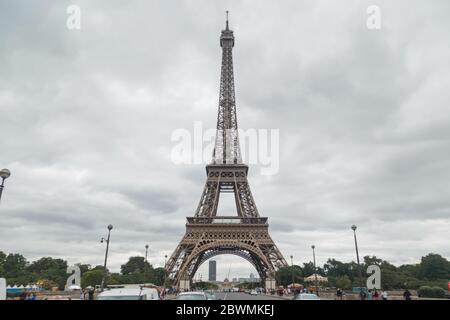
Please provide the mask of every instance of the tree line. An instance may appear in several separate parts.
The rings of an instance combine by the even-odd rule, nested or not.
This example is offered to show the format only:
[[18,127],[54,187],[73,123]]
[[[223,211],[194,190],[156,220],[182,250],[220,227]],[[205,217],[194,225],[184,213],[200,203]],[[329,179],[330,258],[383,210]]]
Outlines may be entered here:
[[[450,261],[438,254],[431,253],[421,258],[420,263],[397,266],[374,256],[365,256],[361,263],[361,267],[364,284],[368,276],[366,272],[368,265],[378,265],[381,270],[381,282],[383,289],[389,290],[396,289],[417,289],[423,286],[439,287],[447,291],[447,284],[450,280]],[[49,257],[44,257],[32,262],[27,261],[23,255],[15,253],[6,254],[0,250],[0,277],[6,278],[8,285],[19,285],[38,284],[47,290],[55,286],[63,290],[69,275],[66,273],[68,264],[66,260]],[[155,268],[142,257],[134,256],[121,266],[120,272],[116,273],[107,272],[106,285],[141,283],[152,283],[156,285],[169,285],[164,268]],[[359,271],[357,263],[353,262],[342,262],[330,257],[324,265],[317,267],[317,274],[328,277],[328,286],[349,289],[356,286],[360,286]],[[313,262],[309,262],[302,265],[289,266],[279,269],[276,274],[276,278],[278,285],[286,286],[292,282],[303,283],[304,278],[314,274],[315,270]],[[81,271],[81,287],[100,285],[102,280],[104,268],[100,265],[94,266],[87,264],[78,264]]]
[[[439,287],[446,290],[450,279],[450,261],[438,254],[431,253],[421,258],[419,264],[408,264],[396,266],[375,256],[365,256],[360,265],[363,281],[360,281],[358,265],[356,262],[342,262],[331,258],[322,266],[317,266],[317,274],[328,277],[328,287],[337,287],[345,289],[361,286],[361,282],[365,287],[367,277],[370,276],[366,272],[368,266],[373,265],[379,266],[381,271],[381,283],[382,289],[390,290],[395,289],[418,289],[423,286]],[[316,273],[313,262],[308,262],[301,266],[297,265],[290,266],[279,269],[276,274],[277,284],[285,286],[293,282],[302,283],[304,278]]]
[[[15,253],[6,254],[0,250],[0,277],[5,278],[8,285],[25,286],[29,284],[37,284],[47,290],[56,287],[63,291],[69,274],[67,272],[68,265],[66,260],[49,257],[44,257],[32,262],[27,261],[23,255]],[[107,272],[106,285],[123,284],[150,283],[162,286],[166,278],[164,268],[159,267],[155,268],[149,263],[145,261],[144,257],[135,256],[130,258],[126,263],[121,266],[120,273],[111,273]],[[100,285],[103,277],[104,267],[100,265],[94,266],[87,264],[75,264],[80,267],[81,275],[81,287],[93,286]]]

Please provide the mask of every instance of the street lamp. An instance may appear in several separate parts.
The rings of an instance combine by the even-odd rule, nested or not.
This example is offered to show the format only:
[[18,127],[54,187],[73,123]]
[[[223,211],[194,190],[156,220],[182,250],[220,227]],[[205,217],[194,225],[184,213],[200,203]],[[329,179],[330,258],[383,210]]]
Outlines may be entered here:
[[146,248],[145,253],[145,261],[147,264],[147,256],[149,245],[147,245],[149,244],[145,245],[145,250]]
[[363,284],[362,275],[360,263],[359,256],[357,241],[356,232],[357,227],[356,225],[352,225],[351,228],[353,230],[354,234],[354,239],[356,251],[357,258],[358,270],[360,281],[360,285],[362,288]]
[[164,271],[164,281],[163,285],[165,289],[166,283],[167,271],[166,267],[167,261],[167,257],[169,256],[165,255]]
[[[147,243],[145,246],[145,256],[144,271],[145,278],[147,278],[147,272],[148,268],[147,267],[147,257],[149,245]],[[145,280],[146,282],[146,279]]]
[[0,199],[1,201],[2,192],[4,187],[4,183],[5,179],[9,178],[10,176],[10,171],[7,169],[2,169],[0,172],[0,176],[2,180],[0,187]]
[[318,286],[317,271],[316,267],[315,250],[315,245],[312,245],[311,247],[313,251],[313,255],[314,269],[315,280],[316,294],[319,295]]
[[113,228],[113,227],[110,223],[107,227],[108,231],[108,234],[107,239],[102,238],[101,241],[102,244],[105,240],[106,242],[106,248],[104,264],[104,268],[102,280],[101,285],[101,291],[105,290],[104,289],[105,282],[107,271],[106,267],[107,263],[107,259],[109,247],[110,237],[110,233]]
[[291,260],[291,272],[292,282],[291,289],[295,288],[294,287],[294,276],[293,261],[293,255],[290,256]]

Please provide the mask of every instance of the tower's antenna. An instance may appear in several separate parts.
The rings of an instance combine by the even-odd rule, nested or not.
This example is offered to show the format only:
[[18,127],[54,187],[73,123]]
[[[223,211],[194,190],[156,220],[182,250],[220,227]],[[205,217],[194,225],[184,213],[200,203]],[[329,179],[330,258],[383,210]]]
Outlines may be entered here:
[[229,23],[228,18],[229,12],[227,9],[226,14],[226,30],[229,30]]

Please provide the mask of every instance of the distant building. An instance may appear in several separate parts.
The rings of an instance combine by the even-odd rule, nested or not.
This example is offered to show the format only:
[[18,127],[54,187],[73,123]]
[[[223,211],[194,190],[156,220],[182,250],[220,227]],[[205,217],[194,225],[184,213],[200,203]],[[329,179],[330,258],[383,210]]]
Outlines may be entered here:
[[260,282],[260,278],[256,277],[255,276],[252,272],[249,277],[250,278],[239,278],[238,280],[240,283],[249,282],[251,283]]
[[214,260],[210,260],[209,263],[209,281],[216,281],[216,261]]

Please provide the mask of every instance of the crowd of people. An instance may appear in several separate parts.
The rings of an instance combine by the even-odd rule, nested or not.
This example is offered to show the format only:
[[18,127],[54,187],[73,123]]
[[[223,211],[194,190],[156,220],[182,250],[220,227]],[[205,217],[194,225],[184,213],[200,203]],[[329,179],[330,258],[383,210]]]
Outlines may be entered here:
[[25,292],[20,295],[20,300],[36,300],[36,294],[34,292],[30,293],[27,293]]
[[80,291],[80,300],[94,300],[95,288],[92,287],[88,287]]
[[[388,291],[384,290],[380,292],[377,289],[373,290],[369,289],[368,291],[362,290],[359,292],[359,296],[360,300],[388,300]],[[412,293],[407,289],[403,292],[403,296],[404,300],[411,300],[412,298]],[[342,300],[344,295],[346,293],[339,288],[338,287],[336,294],[336,295],[338,299]]]
[[388,292],[385,290],[384,290],[380,292],[377,289],[373,290],[370,289],[366,292],[365,290],[361,290],[359,293],[359,296],[360,300],[388,300]]
[[[387,290],[368,289],[370,290],[360,290],[359,295],[358,294],[360,300],[389,300],[389,295]],[[273,295],[277,293],[280,297],[289,293],[293,293],[295,296],[302,293],[311,293],[315,294],[316,292],[307,288],[296,289],[290,290],[286,289],[279,287],[281,288],[269,290],[267,292]],[[344,300],[346,297],[346,293],[342,288],[337,288],[336,293],[336,300]],[[404,300],[412,300],[412,294],[407,288],[403,294]]]
[[[378,291],[377,289],[373,290],[369,289],[370,290],[360,290],[358,296],[360,300],[388,300],[389,296],[387,290],[382,290]],[[281,296],[291,293],[295,296],[302,293],[317,293],[312,290],[307,289],[309,288],[288,289],[290,290],[280,287],[278,289],[266,290],[261,287],[262,293],[272,294],[273,295],[277,294]],[[88,287],[80,291],[80,300],[94,300],[96,291],[94,287]],[[19,300],[36,300],[36,294],[33,292],[25,292],[20,295]],[[160,293],[161,298],[164,299],[166,295],[176,295],[178,292],[178,290],[171,288],[166,290],[162,289]],[[335,296],[337,300],[345,300],[346,296],[346,292],[340,288],[337,288]],[[403,293],[404,300],[412,300],[412,294],[407,288]]]

